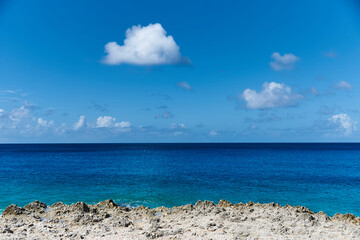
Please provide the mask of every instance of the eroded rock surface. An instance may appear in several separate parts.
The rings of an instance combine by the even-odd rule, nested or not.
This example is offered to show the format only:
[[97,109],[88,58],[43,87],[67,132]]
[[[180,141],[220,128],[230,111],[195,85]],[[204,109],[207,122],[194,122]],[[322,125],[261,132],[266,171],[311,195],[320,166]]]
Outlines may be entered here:
[[240,203],[234,204],[222,199],[218,204],[208,201],[199,201],[194,205],[189,204],[171,208],[160,207],[152,209],[143,206],[136,208],[121,207],[111,200],[107,200],[94,205],[89,205],[83,202],[68,205],[58,202],[49,207],[44,203],[35,201],[22,208],[15,205],[10,205],[4,210],[0,219],[0,239],[113,239],[245,239],[360,239],[360,218],[350,214],[337,214],[332,218],[322,212],[315,213],[305,207],[283,206],[274,203],[262,204],[250,202],[245,204]]

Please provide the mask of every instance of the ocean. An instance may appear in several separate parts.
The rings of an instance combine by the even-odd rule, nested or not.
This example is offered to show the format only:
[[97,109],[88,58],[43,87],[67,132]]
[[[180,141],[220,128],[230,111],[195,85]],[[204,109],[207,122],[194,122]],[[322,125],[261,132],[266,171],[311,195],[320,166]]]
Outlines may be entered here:
[[168,144],[0,144],[0,212],[7,206],[13,203],[22,206],[35,200],[43,201],[49,205],[59,201],[69,204],[79,201],[83,201],[92,204],[111,198],[117,203],[128,206],[137,206],[142,205],[151,207],[164,206],[169,207],[191,203],[201,200],[210,200],[216,202],[223,198],[233,203],[250,201],[264,203],[275,202],[284,205],[303,205],[314,211],[322,211],[330,215],[350,212],[360,217],[360,144],[352,143],[202,143]]

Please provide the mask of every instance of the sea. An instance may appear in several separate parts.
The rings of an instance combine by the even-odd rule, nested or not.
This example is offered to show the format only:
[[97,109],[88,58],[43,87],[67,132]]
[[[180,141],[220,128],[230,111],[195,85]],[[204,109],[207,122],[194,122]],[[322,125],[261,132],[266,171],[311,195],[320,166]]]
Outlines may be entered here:
[[360,217],[360,144],[356,143],[156,143],[152,144],[0,144],[0,212],[11,204],[23,206],[35,200],[42,201],[49,205],[60,201],[69,204],[81,201],[92,204],[111,198],[120,205],[136,207],[142,205],[152,207],[164,206],[169,207],[191,203],[192,204],[199,200],[210,200],[215,202],[224,199],[234,203],[250,201],[264,203],[274,202],[283,205],[289,204],[305,206],[316,212],[322,211],[332,216],[336,213],[352,213]]

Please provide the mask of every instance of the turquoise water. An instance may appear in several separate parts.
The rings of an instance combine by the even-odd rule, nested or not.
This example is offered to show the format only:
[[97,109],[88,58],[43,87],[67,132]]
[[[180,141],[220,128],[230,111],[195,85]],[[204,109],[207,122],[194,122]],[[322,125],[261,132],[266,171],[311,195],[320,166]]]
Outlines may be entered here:
[[110,198],[121,204],[134,206],[143,205],[151,207],[181,205],[207,199],[217,202],[221,199],[226,199],[232,202],[276,202],[281,204],[304,205],[315,211],[323,211],[331,216],[337,212],[345,213],[349,212],[360,216],[360,144],[62,144],[31,144],[29,145],[0,145],[0,211],[12,203],[22,206],[34,200],[39,200],[49,204],[59,201],[70,203],[81,201],[95,203]]

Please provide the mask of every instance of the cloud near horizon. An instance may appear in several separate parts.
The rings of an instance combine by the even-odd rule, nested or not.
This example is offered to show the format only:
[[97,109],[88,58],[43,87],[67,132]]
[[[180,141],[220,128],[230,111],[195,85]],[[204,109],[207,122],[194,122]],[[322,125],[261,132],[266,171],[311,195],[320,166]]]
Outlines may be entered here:
[[342,134],[341,135],[347,136],[351,134],[355,131],[357,130],[357,122],[351,119],[349,115],[344,113],[339,114],[335,115],[334,115],[328,119],[335,127],[337,131],[338,131]]
[[86,119],[84,115],[82,115],[78,118],[80,119],[75,123],[74,122],[73,129],[73,130],[77,131],[82,128],[86,125]]
[[295,63],[299,61],[300,59],[300,58],[291,53],[286,54],[282,55],[280,53],[276,52],[274,52],[271,56],[271,57],[273,60],[270,64],[271,68],[276,71],[286,70],[290,70],[294,68]]
[[264,88],[258,92],[251,89],[245,89],[241,96],[246,102],[246,108],[251,109],[264,109],[286,107],[294,106],[297,104],[297,100],[304,96],[298,94],[292,93],[291,88],[283,84],[278,83],[274,82],[265,82],[262,87]]
[[129,128],[131,127],[131,123],[128,121],[126,121],[116,122],[116,118],[109,116],[101,116],[97,118],[96,124],[96,128]]
[[190,60],[182,56],[179,50],[180,49],[171,35],[167,36],[167,33],[160,23],[156,23],[145,26],[138,25],[126,30],[126,37],[123,45],[120,45],[115,42],[110,42],[105,45],[105,51],[107,54],[103,61],[105,64],[114,65],[124,64],[145,65],[185,64],[190,64]]

